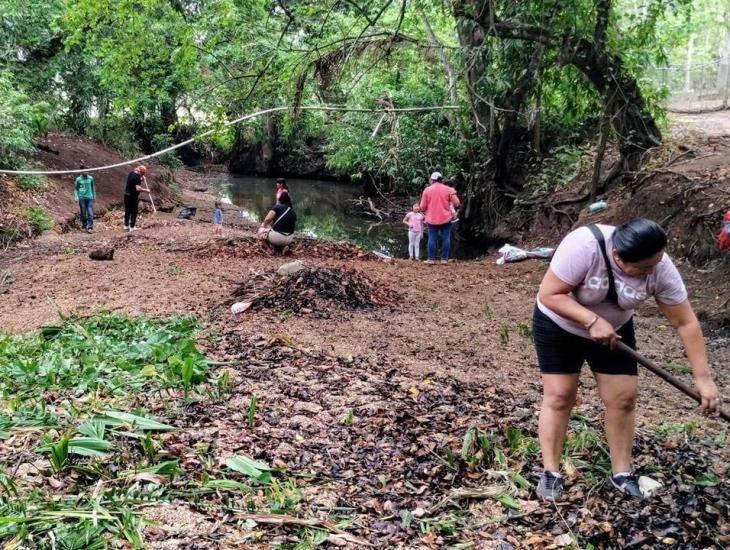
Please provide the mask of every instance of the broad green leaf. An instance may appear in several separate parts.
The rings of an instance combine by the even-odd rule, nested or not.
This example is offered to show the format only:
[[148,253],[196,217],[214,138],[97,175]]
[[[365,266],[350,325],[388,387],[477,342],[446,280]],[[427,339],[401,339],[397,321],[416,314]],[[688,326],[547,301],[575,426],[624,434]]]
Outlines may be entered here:
[[238,490],[245,491],[251,488],[243,483],[232,480],[226,479],[210,479],[204,483],[204,486],[215,489],[221,489]]
[[161,423],[152,419],[118,411],[105,410],[97,419],[101,420],[108,426],[130,426],[145,431],[172,431],[176,429],[175,427]]
[[263,484],[267,484],[271,482],[271,468],[265,463],[251,459],[245,456],[241,455],[230,459],[226,463],[227,467],[238,472],[248,476],[258,482]]
[[[84,456],[104,457],[112,448],[112,444],[104,440],[93,438],[74,438],[69,440],[67,445],[68,453]],[[54,444],[48,444],[39,447],[35,450],[38,452],[53,452]]]
[[511,496],[507,494],[503,494],[497,498],[497,501],[505,506],[516,510],[520,510],[520,504]]
[[720,479],[712,472],[708,472],[697,477],[694,482],[695,485],[705,487],[712,487],[716,486],[720,483]]

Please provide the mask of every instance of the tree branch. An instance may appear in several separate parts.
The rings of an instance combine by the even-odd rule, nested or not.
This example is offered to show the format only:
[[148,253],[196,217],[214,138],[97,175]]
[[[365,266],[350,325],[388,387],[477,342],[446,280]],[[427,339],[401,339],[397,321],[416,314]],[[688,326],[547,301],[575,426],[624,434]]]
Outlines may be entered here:
[[595,6],[597,17],[594,35],[594,40],[597,47],[602,50],[605,49],[607,28],[609,21],[611,6],[611,0],[596,0]]
[[359,5],[353,0],[342,0],[346,3],[354,7],[368,22],[369,26],[374,26],[375,22],[371,20],[366,10]]
[[518,22],[507,20],[499,21],[495,21],[493,29],[493,35],[502,38],[507,38],[522,39],[540,43],[546,45],[556,45],[555,39],[551,32],[538,26],[523,24]]

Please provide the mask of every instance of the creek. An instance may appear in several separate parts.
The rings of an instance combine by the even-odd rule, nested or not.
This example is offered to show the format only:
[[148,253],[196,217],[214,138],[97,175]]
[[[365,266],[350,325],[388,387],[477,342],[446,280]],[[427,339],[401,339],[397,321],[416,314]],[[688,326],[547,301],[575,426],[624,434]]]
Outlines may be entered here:
[[[312,237],[321,237],[352,242],[364,248],[399,258],[407,257],[407,230],[400,216],[388,220],[380,221],[351,213],[353,202],[363,195],[361,186],[347,183],[317,180],[286,179],[297,217],[297,232]],[[238,176],[226,175],[219,182],[221,194],[241,210],[241,216],[253,222],[260,222],[274,203],[275,191],[274,179],[268,177]],[[452,257],[464,259],[476,257],[481,251],[458,240],[458,236],[452,237]],[[421,258],[426,256],[426,237],[421,242]]]

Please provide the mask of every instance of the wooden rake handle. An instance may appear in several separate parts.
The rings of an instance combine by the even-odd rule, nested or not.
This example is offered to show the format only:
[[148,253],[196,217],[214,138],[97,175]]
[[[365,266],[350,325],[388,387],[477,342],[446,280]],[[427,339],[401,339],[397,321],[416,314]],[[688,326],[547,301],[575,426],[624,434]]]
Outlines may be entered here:
[[[701,398],[699,393],[679,379],[657,365],[622,342],[617,342],[616,349],[630,356],[647,369],[699,403],[701,403]],[[719,410],[719,416],[726,421],[730,422],[730,414],[723,410]]]
[[142,179],[145,185],[145,189],[144,189],[148,194],[149,199],[152,206],[153,212],[155,215],[156,213],[156,209],[151,193],[148,182],[147,181],[145,176],[142,176]]

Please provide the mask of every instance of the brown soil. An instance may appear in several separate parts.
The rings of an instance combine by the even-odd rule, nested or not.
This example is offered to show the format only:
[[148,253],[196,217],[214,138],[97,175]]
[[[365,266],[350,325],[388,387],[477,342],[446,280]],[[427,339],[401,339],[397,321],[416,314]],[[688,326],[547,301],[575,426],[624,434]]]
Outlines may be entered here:
[[[457,452],[468,426],[499,429],[512,422],[533,434],[541,389],[529,328],[535,293],[547,264],[538,260],[498,267],[492,259],[432,266],[404,261],[381,262],[349,245],[299,240],[288,258],[262,251],[247,228],[226,227],[223,239],[215,239],[210,224],[178,220],[171,214],[143,215],[139,233],[122,232],[120,213],[111,209],[94,234],[51,234],[0,254],[0,270],[10,275],[0,279],[0,329],[20,333],[57,321],[58,314],[89,315],[101,310],[163,317],[193,313],[214,337],[201,342],[215,358],[232,361],[236,387],[227,401],[215,404],[202,401],[176,422],[185,430],[170,437],[170,448],[190,449],[197,443],[210,443],[221,460],[234,454],[245,454],[287,467],[293,472],[319,472],[315,481],[302,481],[309,511],[352,506],[360,518],[355,532],[382,547],[437,547],[447,543],[437,535],[399,529],[402,506],[429,509],[449,495],[456,482],[441,463],[448,452]],[[298,258],[311,268],[358,270],[370,281],[397,292],[398,300],[386,306],[356,311],[337,309],[324,317],[313,312],[255,308],[235,316],[227,308],[240,284]],[[700,418],[686,398],[642,371],[638,421],[641,430],[668,422],[696,422],[701,438],[728,437],[728,428],[718,420]],[[550,544],[563,524],[552,511],[522,498],[523,509],[542,518],[539,528],[527,522],[486,528],[469,536],[480,548],[491,548],[504,539],[518,545],[539,535],[539,544]],[[715,262],[708,273],[679,261],[694,303],[704,319],[727,315],[730,291],[723,265]],[[160,545],[215,547],[208,522],[202,531],[199,510],[189,513],[184,521],[171,521],[188,507],[178,504],[148,515],[164,524],[149,536]],[[636,315],[641,351],[661,364],[684,361],[678,338],[656,307],[649,304]],[[710,344],[711,365],[724,395],[730,387],[730,347],[720,333]],[[585,373],[577,412],[598,428],[602,412],[591,376]],[[715,157],[696,158],[694,163],[671,168],[679,173],[721,173],[727,150],[722,146]],[[209,522],[218,521],[217,539],[255,546],[221,513],[210,510]],[[204,187],[203,177],[182,173],[184,198],[211,207],[211,195],[191,190]],[[574,490],[572,500],[573,524],[584,525],[584,509],[595,509],[590,499]],[[253,429],[245,429],[245,411],[252,393],[261,397],[261,418]],[[114,261],[96,262],[87,253],[101,246],[115,248]],[[503,511],[474,503],[468,510],[486,522]],[[646,465],[663,450],[646,443],[640,459]],[[634,194],[647,193],[638,205],[651,199],[650,185],[662,186],[658,180],[645,182]],[[279,527],[263,537],[267,543],[286,542]],[[490,483],[489,473],[471,474],[470,484]],[[351,410],[354,414],[353,430],[346,430],[341,420]],[[706,467],[722,473],[723,454]],[[714,193],[715,184],[685,194]],[[684,175],[676,177],[676,186],[693,185]],[[108,182],[110,202],[117,182],[116,177]],[[540,244],[555,244],[555,238],[542,236]],[[629,527],[619,540],[633,540]],[[612,220],[611,211],[595,220]],[[703,202],[702,213],[713,208]]]

